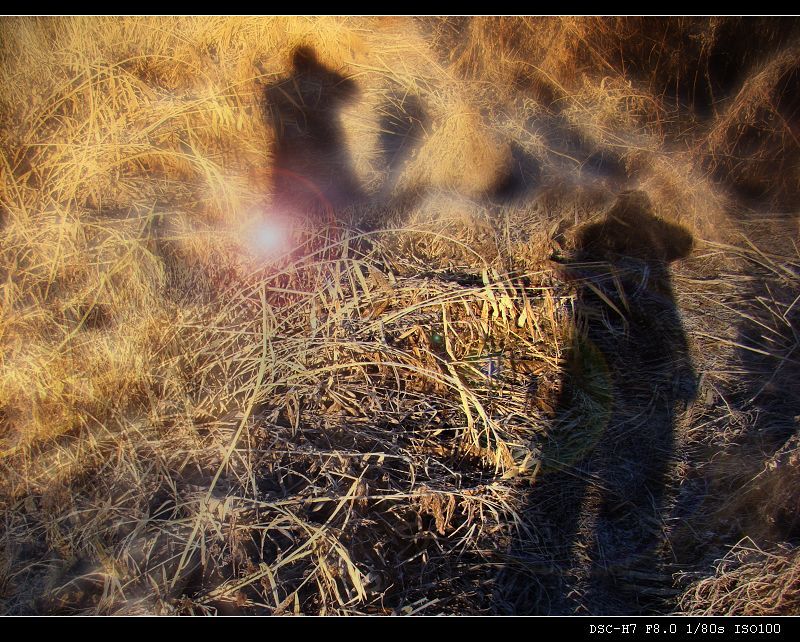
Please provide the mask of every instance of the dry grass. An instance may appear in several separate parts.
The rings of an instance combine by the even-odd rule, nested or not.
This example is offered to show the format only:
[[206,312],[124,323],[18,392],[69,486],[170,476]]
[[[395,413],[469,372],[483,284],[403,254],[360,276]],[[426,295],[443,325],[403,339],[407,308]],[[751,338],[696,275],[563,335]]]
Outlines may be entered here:
[[735,546],[728,555],[717,563],[715,576],[698,582],[691,591],[683,596],[683,611],[689,615],[771,616],[780,615],[795,615],[800,607],[798,600],[798,552],[795,546],[780,545],[769,551],[763,551],[748,541]]
[[[588,369],[567,422],[559,407],[572,347],[581,345],[579,281],[570,281],[550,257],[567,251],[625,188],[645,191],[660,219],[679,223],[696,238],[691,260],[675,265],[675,289],[701,382],[698,398],[676,422],[676,449],[668,491],[674,520],[696,496],[694,519],[713,531],[699,537],[665,526],[671,548],[697,551],[655,590],[686,591],[666,607],[694,613],[796,613],[796,530],[783,524],[798,496],[784,479],[765,475],[739,493],[741,478],[787,456],[795,404],[763,399],[796,392],[798,121],[796,23],[759,21],[760,47],[734,50],[729,68],[719,69],[719,55],[748,25],[735,20],[644,19],[144,18],[7,18],[0,20],[0,289],[0,604],[6,613],[496,613],[545,607],[508,596],[502,573],[522,566],[537,581],[528,543],[543,537],[529,505],[529,489],[550,471],[571,466],[606,427],[612,395],[606,366]],[[355,82],[358,96],[337,114],[350,163],[366,197],[325,220],[280,218],[280,251],[265,255],[256,241],[275,186],[274,152],[282,124],[265,117],[265,89],[285,79],[298,46],[312,49],[321,65]],[[729,513],[766,500],[768,509],[733,533],[723,527]],[[688,467],[717,491],[706,496],[685,475]],[[778,428],[760,438],[764,415]],[[752,547],[727,548],[752,534]],[[386,141],[409,142],[389,155]]]

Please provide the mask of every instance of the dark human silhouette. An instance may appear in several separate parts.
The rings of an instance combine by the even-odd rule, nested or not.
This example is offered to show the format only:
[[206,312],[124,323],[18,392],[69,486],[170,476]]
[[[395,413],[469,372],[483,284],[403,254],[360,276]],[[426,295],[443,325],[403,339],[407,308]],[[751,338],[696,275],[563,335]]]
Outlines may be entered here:
[[416,147],[422,142],[429,120],[421,101],[416,95],[405,92],[393,91],[388,94],[384,104],[380,107],[379,134],[378,146],[381,153],[382,163],[389,176],[387,181],[389,185],[395,185],[397,178],[396,173],[401,170],[405,161]]
[[693,239],[687,229],[656,217],[644,192],[624,192],[600,222],[589,225],[578,232],[574,251],[562,260],[565,277],[577,287],[572,345],[567,356],[566,373],[552,421],[553,428],[543,449],[543,469],[527,501],[526,518],[537,534],[538,544],[524,542],[515,554],[526,577],[511,578],[506,592],[518,593],[511,601],[517,612],[564,614],[623,614],[657,612],[663,582],[669,578],[668,565],[663,555],[663,525],[669,471],[674,459],[674,425],[676,416],[695,395],[696,381],[667,265],[690,254]]
[[403,183],[402,176],[415,151],[423,141],[429,122],[429,118],[419,97],[414,94],[396,88],[387,92],[385,99],[376,111],[379,115],[377,149],[378,154],[376,167],[383,175],[382,185],[373,193],[358,223],[361,228],[371,230],[383,228],[405,220],[409,213],[419,201],[425,190],[423,185]]
[[266,87],[264,91],[265,117],[275,133],[272,190],[272,204],[290,214],[316,217],[333,216],[335,212],[362,199],[362,192],[354,172],[340,123],[340,110],[357,95],[357,86],[353,80],[320,64],[312,49],[299,46],[293,53],[291,74],[287,78]]

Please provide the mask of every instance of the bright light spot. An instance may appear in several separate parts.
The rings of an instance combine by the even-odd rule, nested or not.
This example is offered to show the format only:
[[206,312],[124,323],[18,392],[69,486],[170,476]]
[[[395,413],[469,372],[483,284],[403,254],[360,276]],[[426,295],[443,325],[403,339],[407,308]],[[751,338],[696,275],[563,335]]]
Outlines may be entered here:
[[271,254],[279,251],[286,246],[286,231],[284,227],[271,223],[263,223],[256,231],[255,241],[259,248],[266,252]]
[[293,246],[292,239],[293,224],[289,218],[270,212],[265,212],[243,229],[243,241],[251,253],[262,259],[272,259],[277,258],[290,252]]

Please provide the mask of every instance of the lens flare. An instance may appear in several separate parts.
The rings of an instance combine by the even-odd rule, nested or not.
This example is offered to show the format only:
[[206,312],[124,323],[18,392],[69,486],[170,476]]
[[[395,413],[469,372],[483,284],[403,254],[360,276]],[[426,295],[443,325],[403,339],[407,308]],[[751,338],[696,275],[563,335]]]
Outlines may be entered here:
[[292,220],[285,216],[272,212],[264,212],[242,230],[243,240],[250,253],[259,258],[269,260],[278,258],[287,254],[293,249],[292,239],[294,226]]
[[274,222],[264,222],[255,230],[255,242],[258,248],[264,252],[271,254],[276,253],[287,247],[287,239],[286,230],[284,226],[277,224]]

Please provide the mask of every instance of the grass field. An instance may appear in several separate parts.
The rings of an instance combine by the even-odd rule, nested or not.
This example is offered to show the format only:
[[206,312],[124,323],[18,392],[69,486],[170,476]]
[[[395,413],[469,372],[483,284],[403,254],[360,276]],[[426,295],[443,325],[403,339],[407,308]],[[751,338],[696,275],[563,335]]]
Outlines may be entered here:
[[694,614],[787,615],[800,613],[800,335],[800,21],[789,18],[576,18],[0,17],[0,586],[0,612],[8,614]]

